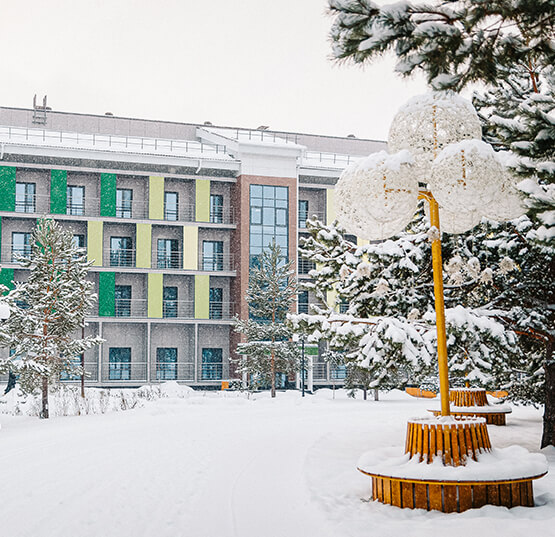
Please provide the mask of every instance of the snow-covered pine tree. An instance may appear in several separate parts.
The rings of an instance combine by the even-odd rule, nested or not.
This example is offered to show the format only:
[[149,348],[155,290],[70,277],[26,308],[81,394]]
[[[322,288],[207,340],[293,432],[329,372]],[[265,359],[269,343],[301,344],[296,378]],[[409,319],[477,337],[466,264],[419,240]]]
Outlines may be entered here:
[[[527,233],[527,240],[543,241],[545,248],[537,253],[541,255],[544,277],[532,287],[552,285],[554,271],[553,241],[555,222],[555,163],[554,82],[555,48],[552,43],[555,32],[555,13],[552,0],[532,0],[524,2],[509,0],[478,1],[474,0],[398,3],[379,6],[368,0],[329,0],[330,11],[334,18],[331,34],[334,55],[339,60],[365,63],[391,50],[397,57],[396,71],[405,76],[420,68],[434,89],[450,89],[458,91],[470,83],[479,82],[485,84],[486,94],[474,100],[484,120],[486,138],[498,147],[508,149],[518,156],[515,166],[519,174],[530,178],[518,185],[527,196],[534,230]],[[547,330],[526,327],[519,332],[544,348],[544,361],[540,373],[545,372],[545,408],[542,446],[555,445],[555,371],[553,322],[555,309],[551,301],[546,310],[551,313]],[[542,316],[547,301],[539,300],[535,314]],[[520,300],[531,303],[524,295]],[[527,287],[518,287],[522,293]],[[517,323],[523,320],[512,318]]]
[[249,283],[245,299],[249,307],[249,319],[235,319],[235,331],[245,335],[247,341],[238,345],[237,353],[241,356],[235,361],[238,365],[237,371],[246,375],[250,382],[257,386],[271,384],[271,397],[276,395],[276,373],[291,374],[299,370],[300,353],[297,343],[293,342],[291,328],[286,322],[288,314],[297,297],[297,287],[292,269],[292,261],[287,262],[283,256],[280,247],[273,242],[259,256],[258,265],[251,269]]
[[[292,316],[295,329],[305,333],[315,341],[326,339],[330,351],[342,351],[354,379],[358,377],[358,367],[361,375],[373,379],[368,387],[387,389],[401,387],[408,381],[416,382],[433,372],[433,361],[424,344],[424,337],[430,327],[422,325],[415,326],[409,319],[417,311],[425,312],[433,298],[433,287],[431,283],[431,264],[424,223],[421,214],[408,231],[398,238],[375,244],[358,246],[346,238],[344,229],[336,222],[327,226],[317,221],[307,221],[308,237],[301,242],[300,252],[303,257],[316,263],[316,269],[310,272],[313,281],[303,284],[315,294],[322,304],[313,308],[313,314],[303,314]],[[340,303],[349,305],[345,314],[338,313],[337,309]],[[326,304],[329,292],[336,297],[335,304]]]
[[48,393],[49,383],[56,381],[61,373],[81,374],[80,367],[75,365],[75,358],[88,349],[102,342],[101,337],[89,336],[81,339],[74,337],[75,331],[84,325],[86,315],[96,298],[92,291],[94,284],[86,279],[90,265],[83,251],[74,245],[71,232],[63,230],[58,223],[50,219],[40,219],[32,235],[31,256],[20,260],[22,266],[29,269],[29,276],[26,282],[17,283],[12,295],[18,306],[11,308],[11,315],[5,323],[5,330],[9,336],[12,352],[9,367],[19,375],[19,383],[24,391],[30,392],[40,388],[42,392],[42,403],[41,418],[49,418]]
[[[429,246],[425,223],[421,213],[406,232],[390,240],[358,247],[344,238],[343,231],[336,223],[328,227],[318,222],[307,222],[310,237],[301,244],[301,255],[317,263],[317,269],[311,272],[313,282],[305,284],[325,303],[325,290],[337,293],[337,301],[349,304],[346,314],[339,314],[330,307],[316,307],[314,314],[292,316],[296,329],[308,334],[313,340],[326,339],[332,351],[344,351],[346,359],[356,375],[356,368],[362,368],[373,379],[369,386],[389,389],[410,383],[418,383],[436,371],[436,336],[434,300]],[[494,272],[488,267],[484,271],[470,254],[467,272],[456,280],[453,271],[446,274],[452,281],[446,281],[446,321],[448,352],[452,380],[456,382],[457,377],[487,388],[497,387],[508,378],[505,372],[520,362],[521,354],[516,344],[515,334],[497,319],[474,309],[485,303],[483,290],[468,294],[475,287],[485,287],[490,282],[486,276]]]

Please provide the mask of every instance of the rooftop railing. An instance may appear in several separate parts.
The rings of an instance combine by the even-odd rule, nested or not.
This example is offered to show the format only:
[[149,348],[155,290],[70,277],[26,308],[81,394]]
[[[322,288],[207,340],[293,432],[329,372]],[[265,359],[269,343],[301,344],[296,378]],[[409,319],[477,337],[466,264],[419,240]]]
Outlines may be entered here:
[[224,146],[194,141],[144,137],[124,136],[105,134],[91,134],[8,126],[0,126],[0,142],[20,143],[27,145],[42,145],[81,149],[88,149],[119,152],[144,153],[188,157],[202,156],[223,159],[229,159]]

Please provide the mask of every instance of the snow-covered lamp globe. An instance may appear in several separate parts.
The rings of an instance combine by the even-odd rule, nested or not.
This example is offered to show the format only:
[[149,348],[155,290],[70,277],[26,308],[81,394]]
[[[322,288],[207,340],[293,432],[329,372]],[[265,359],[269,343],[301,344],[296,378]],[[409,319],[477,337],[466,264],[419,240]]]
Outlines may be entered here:
[[383,151],[374,154],[351,165],[343,172],[336,186],[337,216],[347,231],[370,240],[380,239],[397,234],[407,226],[416,211],[418,202],[418,183],[411,173],[411,167],[414,161],[411,153],[405,150],[395,154],[389,154]]
[[0,302],[0,321],[2,321],[7,320],[10,316],[10,310],[8,305],[4,302]]
[[429,180],[431,164],[441,150],[449,144],[466,139],[481,139],[481,125],[477,114],[471,103],[465,99],[452,92],[432,92],[411,98],[406,104],[399,109],[392,122],[389,133],[388,146],[390,152],[397,152],[407,148],[415,158],[415,165],[412,170],[418,181],[425,183]]

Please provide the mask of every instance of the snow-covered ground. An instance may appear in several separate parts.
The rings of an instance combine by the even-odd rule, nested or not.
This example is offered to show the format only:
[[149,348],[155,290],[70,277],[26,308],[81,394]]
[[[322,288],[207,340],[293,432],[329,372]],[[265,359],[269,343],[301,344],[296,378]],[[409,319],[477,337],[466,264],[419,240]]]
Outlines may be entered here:
[[[400,392],[384,393],[380,402],[347,399],[343,392],[320,391],[303,399],[295,392],[279,393],[274,401],[265,394],[256,394],[253,400],[240,393],[189,393],[143,402],[141,408],[98,415],[58,417],[43,421],[34,417],[0,415],[0,533],[2,537],[213,537],[348,536],[415,537],[436,535],[469,536],[479,530],[483,536],[551,535],[555,512],[555,450],[543,450],[550,460],[552,472],[534,484],[537,507],[510,509],[490,506],[456,515],[401,509],[369,501],[371,481],[355,469],[361,453],[381,446],[397,446],[402,453],[407,418],[424,414],[431,401],[414,399]],[[504,447],[516,443],[537,452],[541,433],[541,412],[532,408],[515,408],[506,427],[488,426],[494,447]]]

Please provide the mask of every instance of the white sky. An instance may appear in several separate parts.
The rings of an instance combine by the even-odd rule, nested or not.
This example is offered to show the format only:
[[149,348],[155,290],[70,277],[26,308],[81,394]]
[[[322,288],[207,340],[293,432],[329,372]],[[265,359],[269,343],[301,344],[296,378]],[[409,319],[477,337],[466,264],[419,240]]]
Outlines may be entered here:
[[31,107],[33,95],[48,95],[48,103],[54,110],[102,114],[108,111],[120,116],[220,124],[254,128],[268,124],[272,129],[385,139],[393,114],[409,97],[426,90],[422,79],[407,81],[394,74],[392,57],[362,68],[349,65],[339,66],[330,60],[331,48],[327,37],[332,19],[325,14],[326,0],[0,0],[0,106]]

